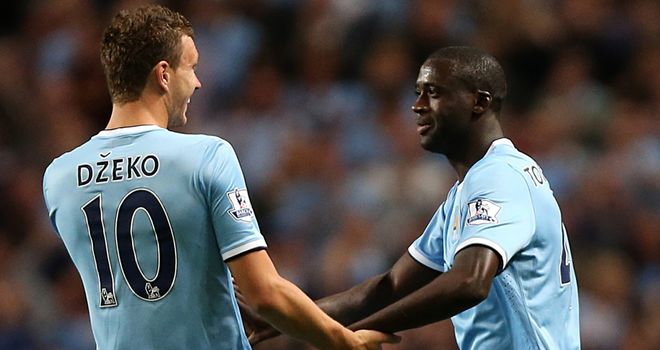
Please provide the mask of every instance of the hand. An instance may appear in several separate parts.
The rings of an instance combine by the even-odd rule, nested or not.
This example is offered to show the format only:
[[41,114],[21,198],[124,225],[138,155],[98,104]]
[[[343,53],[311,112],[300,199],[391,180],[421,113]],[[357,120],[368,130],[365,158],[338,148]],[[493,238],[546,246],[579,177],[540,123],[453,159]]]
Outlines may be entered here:
[[396,335],[392,334],[385,333],[373,330],[359,330],[354,333],[360,340],[362,342],[362,346],[358,349],[369,350],[380,350],[383,343],[394,344],[401,342],[401,337]]
[[244,321],[244,324],[248,323],[248,329],[246,326],[246,332],[250,345],[253,346],[261,342],[280,335],[281,333],[271,325],[264,320],[253,313],[251,313],[254,317],[250,317],[249,323]]

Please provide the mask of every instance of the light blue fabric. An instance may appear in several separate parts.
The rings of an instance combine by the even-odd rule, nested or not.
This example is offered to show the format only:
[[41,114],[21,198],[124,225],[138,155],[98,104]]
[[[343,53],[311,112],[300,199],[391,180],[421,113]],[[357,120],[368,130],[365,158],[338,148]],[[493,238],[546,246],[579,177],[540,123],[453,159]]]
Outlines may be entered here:
[[[250,349],[242,325],[228,268],[224,261],[252,249],[266,246],[251,207],[241,169],[231,145],[220,138],[202,135],[184,135],[153,126],[140,126],[107,131],[103,131],[78,148],[57,158],[47,169],[44,178],[44,194],[50,217],[82,277],[98,349]],[[101,283],[101,276],[111,276],[111,282]]]
[[433,269],[443,272],[449,271],[458,252],[471,245],[488,246],[500,256],[503,267],[494,280],[488,297],[478,305],[452,317],[458,346],[462,349],[579,349],[579,312],[577,286],[570,251],[559,208],[547,181],[538,165],[528,156],[518,151],[508,139],[499,139],[494,142],[484,157],[471,167],[462,183],[455,184],[423,233],[409,248],[410,254],[421,263]]

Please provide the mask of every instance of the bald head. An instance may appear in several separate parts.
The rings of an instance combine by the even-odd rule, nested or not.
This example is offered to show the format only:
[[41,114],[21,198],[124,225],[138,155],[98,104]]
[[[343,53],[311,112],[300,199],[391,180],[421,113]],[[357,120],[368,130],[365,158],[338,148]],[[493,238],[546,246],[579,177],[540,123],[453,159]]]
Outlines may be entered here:
[[506,79],[503,69],[494,57],[479,49],[471,47],[461,46],[444,47],[436,51],[428,57],[424,65],[433,65],[435,61],[449,61],[450,76],[464,84],[466,88],[472,91],[482,90],[490,93],[493,100],[491,106],[493,110],[498,111],[501,107],[501,103],[507,94]]

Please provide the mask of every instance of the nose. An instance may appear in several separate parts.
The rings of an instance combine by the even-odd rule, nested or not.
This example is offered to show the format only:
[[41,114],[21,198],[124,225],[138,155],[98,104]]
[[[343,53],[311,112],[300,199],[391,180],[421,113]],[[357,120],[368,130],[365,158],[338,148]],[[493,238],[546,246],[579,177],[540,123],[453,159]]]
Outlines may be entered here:
[[422,114],[426,112],[429,108],[427,98],[425,98],[424,94],[420,94],[415,101],[415,102],[411,108],[414,113],[418,114]]
[[202,86],[201,82],[197,76],[195,74],[195,90],[197,90],[201,88]]

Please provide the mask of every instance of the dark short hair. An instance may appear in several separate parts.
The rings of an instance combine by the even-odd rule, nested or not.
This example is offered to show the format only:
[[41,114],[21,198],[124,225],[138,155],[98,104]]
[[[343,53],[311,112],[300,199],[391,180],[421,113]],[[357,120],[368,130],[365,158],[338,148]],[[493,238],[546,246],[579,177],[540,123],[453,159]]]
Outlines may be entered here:
[[452,77],[459,80],[465,84],[468,89],[475,91],[477,90],[488,91],[491,95],[493,99],[492,107],[495,111],[499,111],[502,100],[506,97],[507,91],[506,79],[505,74],[500,64],[494,57],[483,51],[477,48],[464,46],[451,46],[437,50],[428,57],[427,62],[434,60],[448,60],[450,63],[450,70]]
[[109,90],[113,103],[124,103],[138,100],[146,84],[147,78],[154,66],[161,60],[167,61],[174,69],[178,66],[182,50],[181,39],[184,34],[193,38],[193,30],[189,21],[180,14],[158,5],[151,5],[128,10],[120,11],[112,20],[109,26],[105,29],[101,44],[101,59]]

